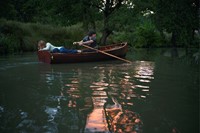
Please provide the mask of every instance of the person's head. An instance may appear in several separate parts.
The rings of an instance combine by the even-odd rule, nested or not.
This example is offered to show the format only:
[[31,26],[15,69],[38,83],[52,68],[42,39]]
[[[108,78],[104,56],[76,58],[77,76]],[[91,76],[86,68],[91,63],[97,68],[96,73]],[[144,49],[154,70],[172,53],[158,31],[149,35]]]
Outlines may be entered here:
[[88,36],[91,37],[96,37],[96,32],[94,31],[89,31]]
[[43,49],[46,45],[45,41],[41,40],[38,42],[38,49]]

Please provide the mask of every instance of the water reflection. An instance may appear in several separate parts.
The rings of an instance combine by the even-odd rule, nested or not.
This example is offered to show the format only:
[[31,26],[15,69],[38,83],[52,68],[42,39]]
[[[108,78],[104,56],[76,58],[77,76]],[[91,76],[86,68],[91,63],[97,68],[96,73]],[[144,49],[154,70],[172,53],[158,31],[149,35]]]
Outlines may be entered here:
[[[41,75],[49,86],[60,87],[56,90],[59,91],[59,95],[54,96],[54,100],[49,96],[46,101],[54,102],[54,106],[46,106],[44,110],[48,116],[48,122],[53,122],[66,121],[61,125],[67,127],[68,131],[73,132],[142,132],[143,123],[140,114],[134,110],[134,101],[141,98],[146,99],[151,92],[149,87],[149,83],[153,78],[154,63],[150,62],[146,62],[140,61],[133,64],[129,65],[120,64],[115,66],[109,65],[105,66],[101,65],[92,67],[92,69],[82,69],[78,67],[74,68],[70,71],[58,72],[58,69],[52,68],[47,73],[41,73]],[[62,115],[62,119],[58,117]]]
[[93,82],[90,88],[92,91],[92,101],[94,106],[92,111],[88,116],[87,123],[85,128],[85,132],[108,132],[108,130],[105,115],[103,109],[103,107],[106,101],[107,97],[106,91],[108,84],[103,81],[104,77],[104,71],[100,71],[102,72],[97,75],[99,82]]
[[[131,64],[122,63],[117,61],[74,64],[67,64],[51,65],[40,63],[35,59],[23,57],[14,57],[14,59],[5,59],[0,61],[0,76],[2,80],[0,80],[0,133],[9,132],[19,132],[24,133],[28,132],[39,133],[45,133],[50,132],[57,133],[74,132],[72,133],[85,132],[142,132],[146,133],[187,132],[198,132],[199,126],[197,117],[199,112],[198,108],[199,102],[199,81],[199,67],[193,61],[192,57],[186,55],[172,58],[161,55],[159,49],[156,53],[155,49],[151,52],[146,53],[137,51],[132,54],[127,54],[131,59],[142,60],[151,60],[155,61],[156,67],[154,67],[154,62],[144,61],[135,61]],[[37,58],[34,54],[29,57]]]
[[[97,66],[93,67],[92,72],[97,74],[93,76],[88,77],[88,71],[80,69],[77,70],[75,75],[79,75],[74,77],[68,78],[67,82],[64,89],[61,89],[61,95],[68,97],[68,109],[75,113],[74,116],[79,116],[77,122],[82,124],[81,127],[77,128],[79,131],[90,132],[135,132],[142,132],[142,127],[143,123],[141,118],[139,114],[133,110],[134,104],[134,99],[138,99],[142,98],[146,99],[150,92],[148,84],[153,78],[153,74],[154,64],[151,62],[136,62],[134,65],[126,66],[121,69],[120,65],[116,67],[112,66],[102,67],[104,66]],[[85,83],[87,79],[87,84]],[[82,119],[79,118],[81,116]]]
[[[17,131],[22,132],[26,132],[30,131],[37,132],[52,132],[56,133],[69,132],[122,132],[135,132],[139,133],[143,131],[143,121],[140,112],[135,111],[135,101],[138,100],[147,99],[151,92],[149,84],[153,78],[154,63],[150,62],[140,62],[140,61],[129,65],[127,64],[117,64],[114,66],[111,64],[93,64],[90,66],[72,66],[60,65],[54,66],[41,64],[38,70],[39,77],[35,84],[31,89],[29,101],[36,101],[26,105],[26,106],[35,107],[30,110],[26,109],[19,109],[16,114],[12,119],[18,118]],[[0,115],[5,115],[4,107],[0,105]]]
[[[104,106],[107,118],[107,121],[109,125],[109,130],[113,132],[142,132],[142,127],[143,123],[141,119],[139,114],[133,110],[134,106],[134,103],[135,99],[146,98],[149,94],[149,89],[148,82],[141,82],[141,80],[145,80],[148,79],[149,83],[152,78],[153,80],[153,74],[154,64],[151,62],[135,62],[134,67],[132,66],[128,66],[126,67],[128,71],[120,71],[119,74],[121,76],[114,76],[116,77],[112,79],[114,80],[109,80],[109,88],[107,91],[109,100],[108,98],[106,105]],[[116,75],[117,71],[113,71],[114,72],[108,76]],[[146,89],[141,89],[141,88],[145,88]]]

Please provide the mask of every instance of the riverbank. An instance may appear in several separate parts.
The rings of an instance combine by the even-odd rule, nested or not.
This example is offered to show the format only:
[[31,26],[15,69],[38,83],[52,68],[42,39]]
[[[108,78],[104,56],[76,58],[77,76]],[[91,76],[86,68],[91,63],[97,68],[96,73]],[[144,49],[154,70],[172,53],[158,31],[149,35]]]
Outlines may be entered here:
[[48,41],[56,45],[63,45],[69,47],[74,47],[70,44],[72,44],[72,42],[78,39],[82,38],[83,34],[82,27],[81,29],[82,24],[78,24],[71,26],[67,27],[63,27],[48,25],[44,25],[36,23],[23,23],[14,21],[10,21],[2,19],[0,21],[0,54],[9,54],[18,53],[37,50],[37,42],[42,39],[46,41]]
[[[38,23],[24,23],[15,21],[11,21],[3,19],[0,19],[0,55],[13,54],[19,54],[19,53],[35,51],[37,50],[37,42],[42,39],[43,40],[48,41],[55,45],[62,45],[69,48],[78,48],[72,45],[72,42],[83,39],[84,34],[84,30],[81,23],[76,24],[71,26],[64,27],[52,25],[46,25]],[[153,24],[145,24],[137,27],[133,31],[129,31],[121,29],[121,31],[114,31],[107,39],[108,43],[113,43],[126,41],[132,47],[140,48],[169,47],[173,46],[170,44],[171,34],[165,32],[162,37]],[[102,24],[99,20],[97,23],[96,21],[97,33],[97,41],[99,41],[101,34]],[[187,47],[199,47],[198,44],[200,36],[198,35],[195,36],[193,45],[188,45]],[[185,45],[178,44],[177,47],[186,47]]]

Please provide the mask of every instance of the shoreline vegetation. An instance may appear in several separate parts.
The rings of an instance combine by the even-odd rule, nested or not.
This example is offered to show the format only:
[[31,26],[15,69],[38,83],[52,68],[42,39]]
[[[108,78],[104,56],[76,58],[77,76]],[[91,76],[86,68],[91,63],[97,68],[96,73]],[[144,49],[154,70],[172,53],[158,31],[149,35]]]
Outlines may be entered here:
[[52,43],[58,45],[63,45],[68,47],[72,47],[72,42],[83,36],[81,29],[81,24],[77,24],[72,26],[66,27],[61,27],[57,26],[47,25],[36,23],[25,23],[14,21],[9,21],[4,19],[0,19],[0,54],[11,54],[16,53],[29,52],[36,51],[37,49],[37,42],[40,40],[44,40]]
[[[26,23],[4,19],[0,19],[0,55],[15,54],[19,54],[25,52],[31,52],[37,50],[37,42],[40,40],[44,40],[50,42],[55,45],[62,45],[69,48],[78,48],[78,46],[71,45],[73,41],[81,40],[86,33],[84,30],[82,23],[78,23],[70,26],[64,27],[65,26],[46,25],[38,23]],[[170,47],[174,47],[170,44],[171,34],[169,33],[165,33],[161,36],[160,34],[151,23],[147,23],[137,27],[134,32],[124,30],[123,32],[115,31],[109,36],[107,42],[108,44],[126,41],[131,47],[138,48],[147,48]],[[200,38],[198,33],[197,33],[191,45],[186,46],[182,44],[177,45],[176,47],[189,48],[199,48],[199,42],[198,44]],[[100,30],[102,26],[101,20],[95,23]],[[99,40],[102,32],[97,30],[97,41]]]

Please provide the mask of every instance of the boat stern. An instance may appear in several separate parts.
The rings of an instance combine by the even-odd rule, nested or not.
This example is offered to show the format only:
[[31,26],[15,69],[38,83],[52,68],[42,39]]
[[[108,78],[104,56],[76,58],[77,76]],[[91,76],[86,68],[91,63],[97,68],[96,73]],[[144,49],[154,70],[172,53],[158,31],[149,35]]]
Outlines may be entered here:
[[38,56],[38,60],[41,62],[42,62],[46,63],[51,64],[52,57],[53,57],[49,51],[39,51],[37,52]]

